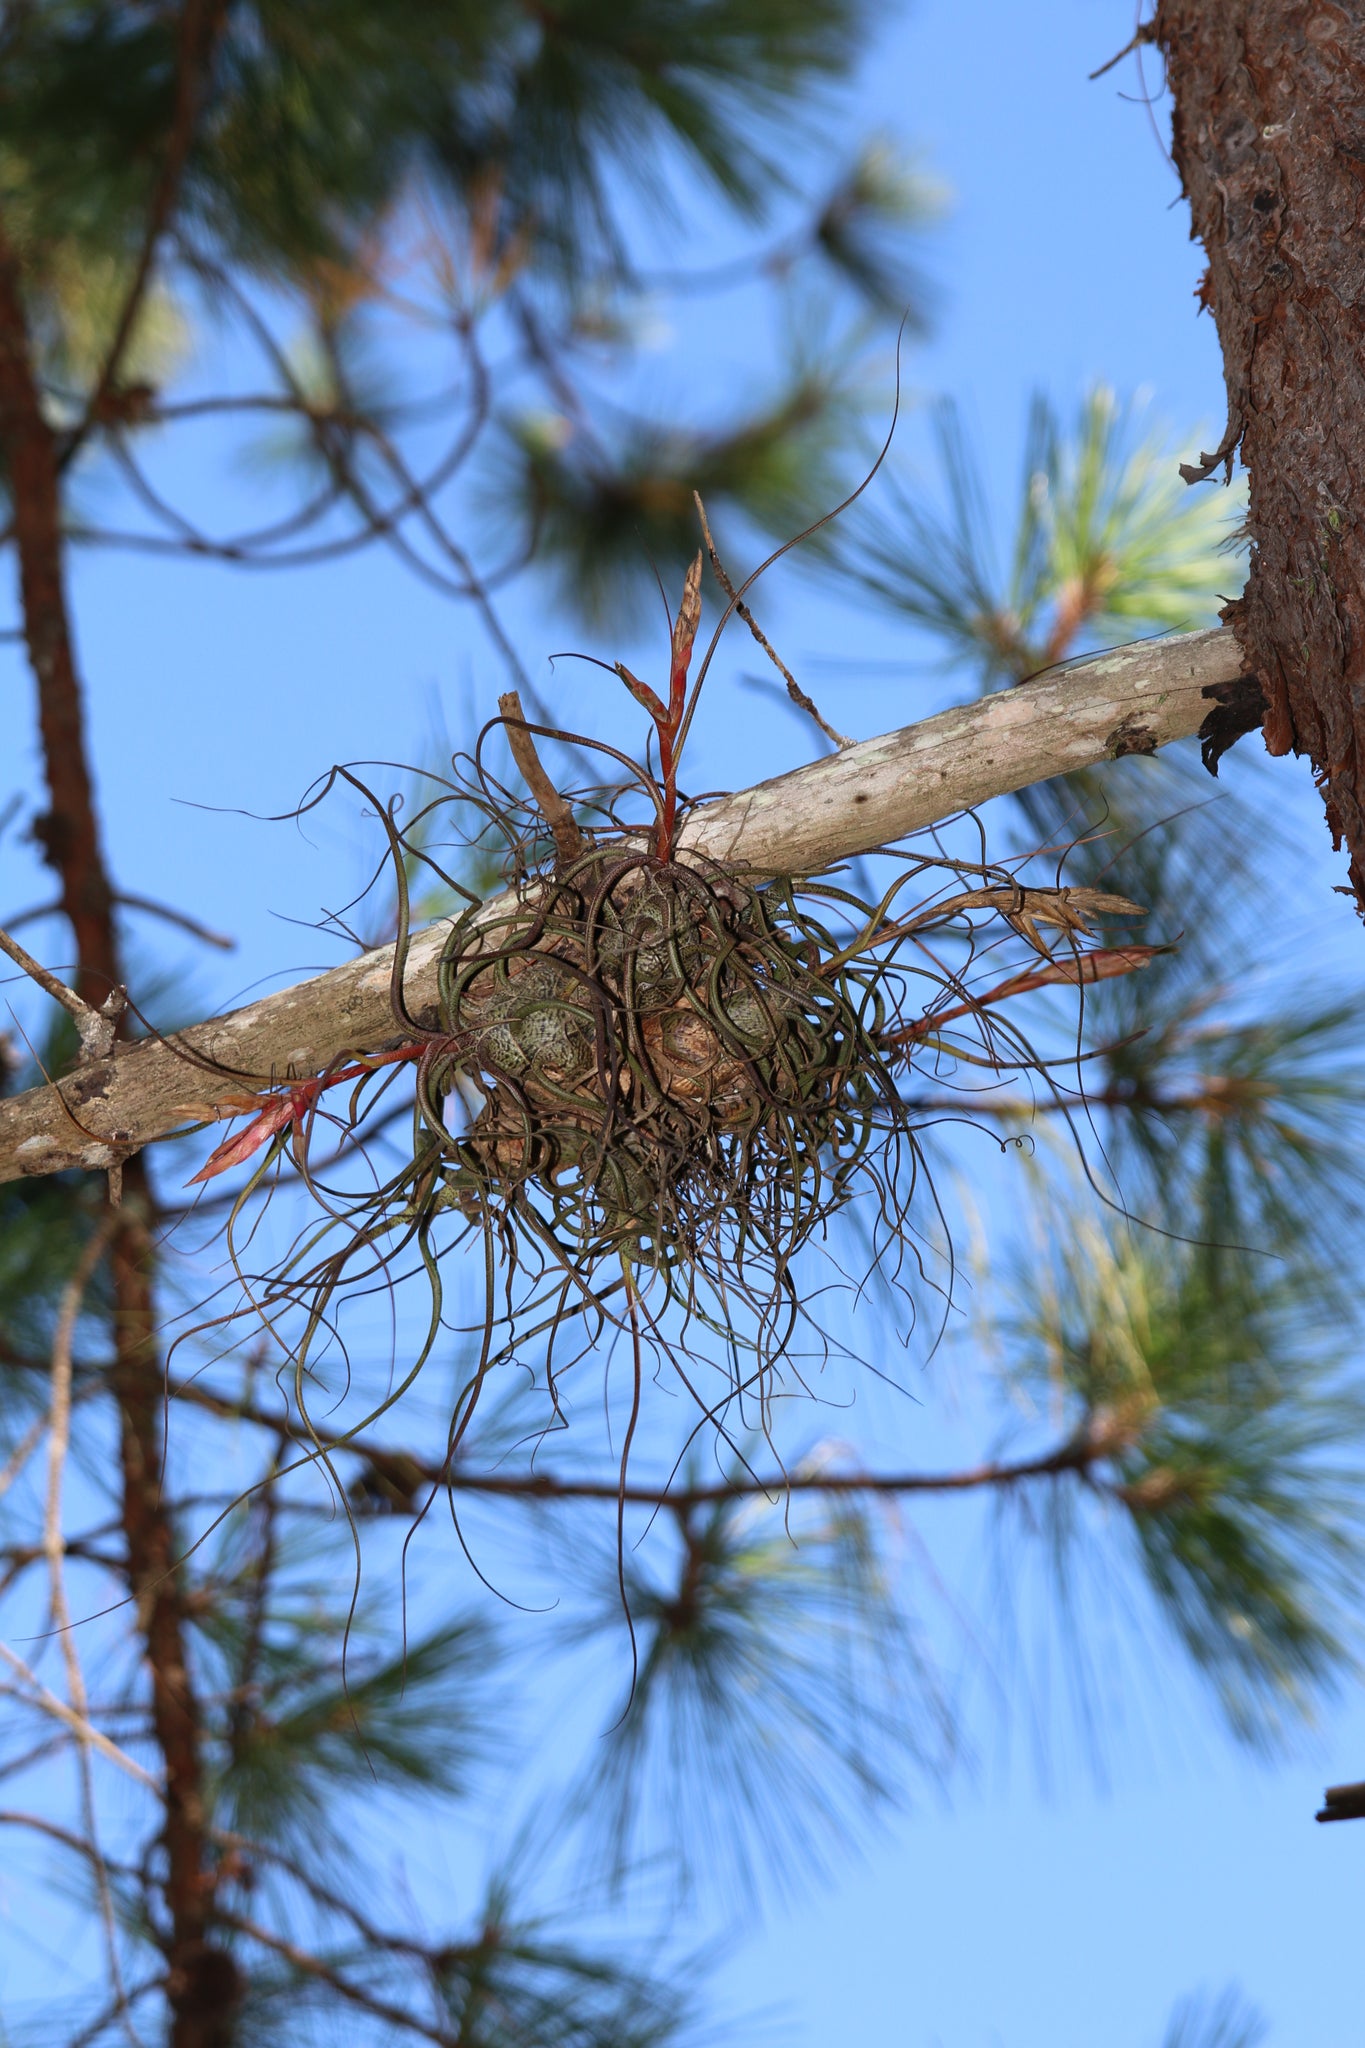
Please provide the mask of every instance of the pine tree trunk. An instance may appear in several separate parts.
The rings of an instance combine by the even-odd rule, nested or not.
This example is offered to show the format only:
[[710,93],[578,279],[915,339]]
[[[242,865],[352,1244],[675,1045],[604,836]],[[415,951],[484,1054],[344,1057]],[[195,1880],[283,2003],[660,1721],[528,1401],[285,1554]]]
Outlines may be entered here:
[[71,925],[78,960],[76,991],[96,1008],[116,984],[118,974],[111,901],[84,742],[83,710],[63,585],[59,474],[53,435],[45,417],[31,359],[18,260],[0,225],[0,433],[11,490],[24,637],[37,687],[41,741],[50,802],[47,813],[35,821],[33,831],[61,885],[61,905]]
[[[120,1411],[122,1519],[129,1590],[146,1649],[151,1688],[150,1720],[163,1760],[166,1812],[163,1834],[171,2048],[227,2048],[236,1974],[230,1958],[206,1941],[213,1890],[204,1805],[199,1713],[190,1677],[172,1531],[162,1485],[162,1391],[152,1253],[153,1202],[141,1158],[130,1160],[110,1242],[115,1312],[111,1387]],[[58,442],[43,410],[33,361],[18,259],[0,227],[0,453],[10,477],[25,641],[35,680],[50,808],[36,829],[45,857],[57,874],[77,949],[76,987],[97,1005],[121,979],[113,893],[99,835],[65,585]]]
[[1351,887],[1365,913],[1365,511],[1357,496],[1365,475],[1365,11],[1326,0],[1161,0],[1154,24],[1174,97],[1173,150],[1209,264],[1200,297],[1216,319],[1225,362],[1229,420],[1219,448],[1182,472],[1193,483],[1229,466],[1239,447],[1250,478],[1251,570],[1245,596],[1227,612],[1264,699],[1239,726],[1262,722],[1268,751],[1310,756],[1335,842],[1349,850]]

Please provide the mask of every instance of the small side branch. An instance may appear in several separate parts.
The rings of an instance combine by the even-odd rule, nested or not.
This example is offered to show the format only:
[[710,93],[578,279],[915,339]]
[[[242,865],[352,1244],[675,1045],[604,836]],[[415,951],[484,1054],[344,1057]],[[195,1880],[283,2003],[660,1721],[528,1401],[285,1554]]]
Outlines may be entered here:
[[1154,44],[1157,40],[1155,19],[1140,25],[1126,44],[1112,57],[1088,75],[1089,82],[1094,82],[1116,67],[1126,57],[1144,46]]
[[[117,1222],[110,1209],[88,1239],[60,1301],[52,1343],[47,1486],[43,1530],[43,1545],[49,1568],[51,1625],[60,1640],[71,1707],[83,1731],[89,1731],[89,1703],[65,1588],[62,1513],[63,1480],[70,1436],[74,1334],[87,1290]],[[131,2042],[141,2048],[140,2038],[132,2027],[119,1952],[115,1912],[108,1871],[99,1843],[97,1812],[88,1732],[78,1736],[76,1756],[82,1827],[89,1845],[110,1976],[118,2015]]]
[[158,250],[174,214],[205,94],[206,81],[227,10],[224,0],[187,0],[180,17],[172,117],[164,157],[156,180],[137,263],[123,303],[115,333],[81,421],[63,452],[63,468],[69,467],[93,426],[101,420],[114,391],[152,281]]
[[[684,1511],[754,1498],[774,1503],[795,1495],[872,1496],[947,1495],[986,1490],[1007,1490],[1034,1482],[1092,1471],[1117,1448],[1118,1440],[1102,1428],[1088,1425],[1042,1454],[1015,1462],[991,1461],[958,1471],[881,1473],[863,1471],[799,1470],[785,1474],[750,1474],[689,1486],[659,1486],[620,1479],[565,1477],[545,1471],[518,1473],[469,1470],[313,1426],[314,1444],[301,1446],[299,1458],[281,1468],[281,1476],[313,1462],[318,1448],[358,1457],[380,1483],[380,1490],[393,1506],[413,1507],[421,1491],[431,1486],[487,1497],[537,1502],[588,1501]],[[281,1420],[247,1402],[224,1398],[190,1380],[171,1385],[171,1396],[218,1415],[244,1421],[280,1436]]]
[[[107,1059],[112,1052],[121,1019],[127,1007],[127,994],[123,986],[115,986],[98,1009],[91,1005],[36,960],[10,933],[0,929],[0,949],[41,988],[73,1016],[80,1041],[82,1065]],[[111,1209],[119,1207],[122,1199],[123,1155],[111,1148],[109,1157],[102,1162],[106,1168]]]
[[704,505],[699,494],[694,491],[693,495],[713,572],[732,603],[737,615],[748,627],[753,636],[783,677],[789,698],[812,719],[824,735],[842,752],[856,744],[850,737],[842,735],[828,723],[808,694],[802,690],[758,625],[750,610],[740,597],[721,561],[713,539]]
[[582,835],[569,805],[552,783],[539,757],[523,711],[519,693],[513,690],[499,696],[499,709],[505,722],[509,746],[516,764],[551,830],[560,864],[565,866],[582,855],[583,848]]
[[75,1021],[84,1059],[100,1059],[108,1056],[114,1044],[118,1021],[126,1006],[126,993],[116,988],[99,1008],[93,1007],[41,964],[7,932],[0,928],[0,949],[39,987],[68,1011]]
[[1326,1788],[1324,1807],[1314,1816],[1319,1823],[1351,1819],[1365,1819],[1365,1783],[1354,1783]]
[[47,1425],[45,1416],[39,1415],[30,1426],[0,1471],[0,1498],[6,1493],[20,1474],[39,1443]]
[[243,1915],[220,1908],[218,1917],[222,1924],[280,1957],[301,1975],[327,1986],[338,1997],[401,2031],[436,2044],[438,2048],[459,2048],[459,2038],[448,2029],[432,2024],[346,1977],[334,1964]]
[[84,1719],[44,1685],[37,1675],[7,1644],[0,1642],[0,1658],[28,1688],[31,1704],[67,1727],[78,1740],[88,1745],[160,1798],[164,1796],[162,1788],[154,1776],[90,1722]]

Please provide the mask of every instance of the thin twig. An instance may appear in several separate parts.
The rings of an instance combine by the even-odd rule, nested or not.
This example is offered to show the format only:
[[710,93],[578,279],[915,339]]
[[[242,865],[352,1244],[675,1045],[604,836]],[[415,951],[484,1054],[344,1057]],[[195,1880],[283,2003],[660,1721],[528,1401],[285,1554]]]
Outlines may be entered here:
[[[40,987],[73,1016],[80,1041],[82,1062],[88,1063],[106,1058],[112,1051],[120,1021],[127,1007],[127,992],[122,986],[114,986],[98,1008],[93,1007],[41,964],[7,932],[0,928],[0,948]],[[122,1202],[123,1159],[116,1155],[107,1166],[109,1206],[116,1210]]]
[[941,1011],[930,1012],[888,1035],[887,1043],[901,1045],[938,1030],[943,1025],[980,1012],[984,1007],[1053,985],[1087,985],[1147,968],[1156,957],[1174,950],[1170,946],[1138,945],[1098,949],[1056,961],[1041,969],[1017,974],[991,989]]
[[6,1493],[19,1475],[41,1438],[46,1426],[46,1417],[40,1415],[30,1426],[0,1472],[0,1498]]
[[[92,2048],[100,2039],[112,2019],[118,2015],[120,2009],[117,2002],[110,2002],[95,2018],[90,2024],[68,2042],[67,2048]],[[164,1974],[142,1980],[127,1994],[126,2004],[130,2006],[147,1996],[150,1992],[164,1988],[167,1980]]]
[[[1105,1453],[1099,1440],[1086,1435],[1069,1438],[1046,1453],[1014,1463],[992,1461],[955,1472],[817,1472],[747,1476],[688,1487],[661,1487],[632,1483],[623,1487],[617,1479],[571,1479],[540,1471],[524,1474],[472,1471],[370,1443],[354,1434],[334,1433],[310,1423],[313,1440],[324,1450],[341,1450],[370,1464],[381,1478],[390,1475],[415,1476],[418,1484],[436,1484],[457,1491],[536,1502],[580,1499],[682,1510],[751,1498],[782,1499],[791,1494],[872,1494],[955,1493],[995,1487],[1004,1488],[1086,1469]],[[170,1397],[278,1433],[281,1420],[244,1401],[219,1396],[193,1382],[171,1382]],[[311,1447],[284,1473],[314,1461]]]
[[272,1575],[277,1557],[278,1482],[280,1464],[289,1440],[287,1431],[281,1427],[273,1464],[261,1487],[262,1533],[257,1567],[249,1588],[241,1653],[228,1721],[228,1745],[234,1765],[239,1765],[254,1722],[253,1702],[256,1692],[257,1671],[268,1614]]
[[[89,1860],[89,1845],[82,1837],[43,1816],[22,1810],[0,1809],[0,1826],[15,1826],[27,1828],[43,1835]],[[137,1876],[137,1872],[130,1865],[118,1865],[122,1874]]]
[[353,1901],[324,1885],[307,1865],[289,1856],[286,1851],[233,1830],[214,1828],[212,1832],[214,1841],[220,1846],[240,1853],[253,1861],[268,1863],[283,1871],[302,1887],[318,1905],[348,1920],[369,1947],[411,1959],[429,1957],[430,1948],[409,1935],[391,1933],[382,1929],[359,1909]]
[[447,2029],[433,2026],[400,2007],[378,1997],[347,1979],[334,1967],[321,1958],[244,1916],[219,1908],[215,1917],[223,1924],[278,1955],[301,1973],[325,1984],[343,1998],[370,2013],[436,2044],[441,2048],[459,2048],[459,2038]]
[[173,907],[139,894],[115,891],[114,898],[116,904],[153,916],[182,929],[206,944],[223,951],[234,951],[237,943],[231,936],[215,931],[188,914]]
[[739,596],[721,561],[713,539],[703,501],[695,490],[693,494],[713,571],[733,605],[738,616],[749,628],[753,636],[782,675],[791,701],[811,717],[825,736],[842,752],[856,743],[849,737],[842,735],[826,721],[811,698],[798,684],[758,625],[748,607]]
[[136,266],[121,308],[115,332],[83,416],[64,448],[62,468],[69,467],[111,397],[151,283],[158,247],[168,227],[179,195],[203,99],[203,88],[226,12],[225,0],[186,0],[179,25],[172,114],[166,149],[154,187]]
[[118,1018],[127,1002],[123,990],[115,990],[100,1008],[93,1007],[40,963],[5,930],[0,929],[0,949],[41,988],[71,1014],[76,1023],[84,1057],[91,1060],[106,1057],[113,1046]]
[[[63,1566],[62,1487],[70,1434],[74,1331],[88,1287],[115,1226],[115,1215],[109,1210],[94,1229],[61,1296],[52,1341],[48,1452],[48,1478],[42,1537],[49,1570],[51,1625],[61,1645],[71,1706],[82,1729],[90,1730],[87,1694],[66,1595]],[[110,1977],[119,2018],[133,2048],[143,2048],[133,2025],[120,1962],[113,1902],[107,1870],[100,1848],[88,1734],[78,1737],[76,1757],[82,1824],[89,1842]]]
[[1088,75],[1089,82],[1094,82],[1118,65],[1128,55],[1156,41],[1156,24],[1154,20],[1140,24],[1132,37],[1114,56]]
[[509,746],[516,764],[550,827],[561,866],[580,858],[583,851],[582,835],[568,803],[555,788],[541,762],[526,722],[519,694],[514,690],[499,696],[499,709],[505,722]]
[[163,1797],[162,1788],[154,1776],[92,1724],[83,1720],[63,1701],[50,1691],[10,1646],[0,1640],[0,1657],[30,1689],[30,1704],[49,1714],[72,1730],[78,1737],[158,1796]]
[[[21,1775],[62,1750],[68,1739],[64,1733],[53,1734],[30,1746],[28,1750],[7,1756],[0,1766],[0,1777],[8,1778]],[[0,1689],[0,1697],[24,1700],[24,1695],[18,1687],[3,1685]]]

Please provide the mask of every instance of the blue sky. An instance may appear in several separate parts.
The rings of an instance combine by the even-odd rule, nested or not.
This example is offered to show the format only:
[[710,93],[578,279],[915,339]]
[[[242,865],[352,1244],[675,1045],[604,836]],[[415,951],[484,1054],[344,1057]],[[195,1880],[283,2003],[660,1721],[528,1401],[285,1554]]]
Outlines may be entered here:
[[[720,1977],[732,2009],[783,2011],[774,2033],[792,2048],[1157,2048],[1165,2016],[1181,1993],[1236,1980],[1263,2009],[1282,2048],[1355,2048],[1360,2039],[1359,1924],[1365,1897],[1365,1827],[1316,1829],[1310,1818],[1323,1782],[1365,1775],[1365,1703],[1350,1697],[1309,1748],[1270,1766],[1231,1751],[1183,1684],[1159,1675],[1135,1683],[1127,1726],[1111,1743],[1106,1790],[1060,1737],[1046,1789],[1016,1743],[940,1802],[930,1798],[802,1905],[743,1933]],[[1039,384],[1067,407],[1092,378],[1151,393],[1153,410],[1181,430],[1219,423],[1223,391],[1215,331],[1191,297],[1200,266],[1178,190],[1128,62],[1094,85],[1085,77],[1132,33],[1129,0],[923,0],[908,13],[888,7],[842,126],[886,129],[918,149],[953,190],[951,212],[925,252],[941,290],[937,333],[908,360],[909,385],[962,400],[1002,506],[1014,486],[1027,399]],[[280,811],[334,758],[408,755],[423,739],[431,702],[487,708],[503,682],[475,625],[380,559],[273,580],[109,558],[84,563],[76,589],[99,778],[116,870],[129,888],[168,897],[242,940],[230,963],[186,954],[186,988],[207,1003],[336,957],[282,918],[315,916],[349,850],[325,827],[310,836],[245,822],[231,810]],[[837,611],[791,575],[780,584],[783,652],[806,663],[836,724],[865,735],[931,709],[953,686],[886,672],[908,647],[894,622]],[[738,692],[712,699],[700,738],[709,783],[748,781],[809,753],[802,728]],[[695,393],[753,378],[771,336],[758,307],[744,296],[685,337]],[[1336,878],[1301,769],[1278,766],[1280,803],[1303,827],[1305,917],[1326,954],[1358,944],[1357,928],[1328,891]],[[563,637],[547,604],[531,591],[508,610],[531,667]],[[5,904],[37,900],[43,883],[18,851],[6,850]],[[0,648],[9,686],[26,706],[29,688],[13,654]],[[658,358],[659,390],[681,375],[676,347]],[[824,663],[865,657],[866,676]]]

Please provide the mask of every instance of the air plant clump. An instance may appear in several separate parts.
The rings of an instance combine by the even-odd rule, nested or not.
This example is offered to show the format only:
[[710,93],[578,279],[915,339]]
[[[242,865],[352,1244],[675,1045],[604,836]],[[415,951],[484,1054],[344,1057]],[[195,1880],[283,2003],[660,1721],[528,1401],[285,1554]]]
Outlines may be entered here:
[[[279,1267],[246,1282],[247,1304],[291,1354],[299,1416],[345,1297],[388,1282],[412,1254],[432,1287],[432,1319],[403,1385],[409,1385],[446,1324],[475,1338],[479,1363],[460,1397],[449,1446],[455,1456],[488,1371],[502,1361],[534,1358],[558,1414],[561,1371],[613,1332],[627,1336],[635,1365],[628,1456],[647,1353],[670,1362],[721,1432],[736,1401],[741,1429],[763,1428],[780,1371],[831,1349],[799,1262],[823,1248],[837,1216],[857,1211],[863,1269],[908,1293],[937,1225],[907,1079],[931,1064],[937,1085],[962,1060],[995,1073],[1044,1067],[995,1006],[1029,988],[1098,978],[1145,964],[1152,947],[1082,948],[1095,915],[1136,913],[1137,906],[1094,890],[1026,886],[1011,869],[901,851],[890,887],[872,901],[832,877],[754,875],[688,850],[677,768],[706,663],[689,691],[688,671],[700,613],[700,554],[673,629],[668,698],[617,668],[656,728],[658,772],[601,747],[627,777],[612,788],[561,795],[536,752],[535,737],[594,744],[527,722],[515,695],[411,825],[386,808],[401,914],[394,975],[396,1043],[259,1102],[253,1124],[214,1153],[201,1180],[269,1144],[251,1187],[287,1147],[324,1209]],[[432,820],[480,847],[501,835],[509,889],[452,920],[440,955],[435,1005],[411,1015],[403,998],[409,874],[416,860],[434,868]],[[415,1072],[412,1145],[396,1172],[358,1192],[325,1185],[310,1148],[326,1090],[356,1083],[342,1128],[350,1136],[403,1069]],[[483,1301],[471,1322],[447,1318],[444,1273],[459,1249],[475,1251]],[[973,988],[978,950],[1024,942],[1029,964],[983,992]],[[505,787],[487,766],[486,741],[503,731],[532,801]],[[303,1310],[302,1334],[286,1339],[290,1308]],[[701,1385],[699,1366],[722,1372],[719,1391]]]
[[[691,1304],[699,1270],[739,1302],[753,1273],[782,1296],[794,1255],[869,1178],[889,1208],[898,1175],[887,1176],[886,1140],[893,1131],[914,1144],[897,1088],[880,963],[841,958],[835,935],[814,915],[822,891],[786,880],[759,885],[700,859],[662,860],[637,844],[610,840],[587,848],[575,863],[523,885],[509,910],[490,923],[469,912],[452,930],[440,968],[440,1047],[421,1072],[420,1114],[441,1151],[442,1200],[466,1213],[511,1220],[580,1271],[616,1259]],[[446,1103],[457,1089],[478,1108],[463,1136],[445,1135]]]

